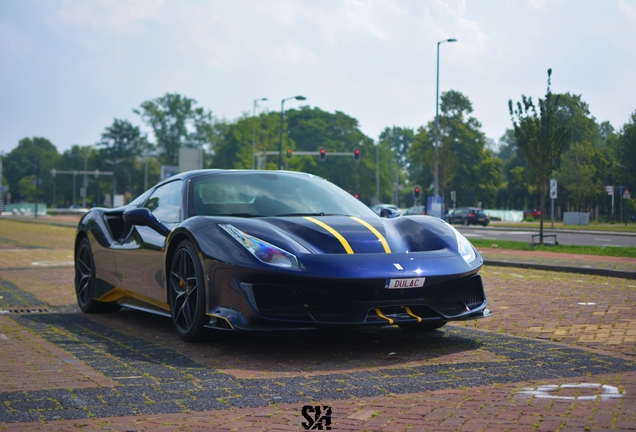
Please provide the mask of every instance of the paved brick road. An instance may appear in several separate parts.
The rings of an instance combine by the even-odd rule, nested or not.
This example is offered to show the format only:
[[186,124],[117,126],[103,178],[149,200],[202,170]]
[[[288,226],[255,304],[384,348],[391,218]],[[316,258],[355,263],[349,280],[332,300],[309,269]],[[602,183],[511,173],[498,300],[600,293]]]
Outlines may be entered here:
[[[58,267],[53,270],[26,267],[23,257],[16,261],[6,258],[0,272],[0,310],[39,309],[46,312],[0,314],[0,430],[40,430],[303,430],[302,406],[331,406],[331,430],[406,430],[636,430],[636,282],[630,280],[487,266],[483,272],[491,306],[497,315],[490,319],[452,325],[427,335],[413,335],[390,327],[360,331],[267,333],[214,336],[203,344],[184,344],[173,335],[168,319],[131,311],[108,315],[87,316],[78,312],[69,293],[72,267]],[[33,245],[16,244],[0,252],[0,259],[15,249]]]

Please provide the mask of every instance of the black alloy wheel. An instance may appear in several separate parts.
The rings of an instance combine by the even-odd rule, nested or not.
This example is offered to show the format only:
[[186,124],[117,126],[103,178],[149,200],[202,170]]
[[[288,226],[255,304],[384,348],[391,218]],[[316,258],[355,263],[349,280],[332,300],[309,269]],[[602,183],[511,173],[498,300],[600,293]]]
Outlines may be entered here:
[[427,321],[420,323],[407,323],[397,324],[403,330],[411,332],[427,332],[435,330],[440,328],[447,324],[447,321],[439,320],[441,321]]
[[195,246],[188,240],[184,240],[178,246],[173,256],[170,267],[169,288],[170,307],[173,325],[176,331],[184,341],[191,342],[199,340],[204,335],[205,303],[205,290],[202,267]]
[[83,238],[78,245],[75,256],[75,288],[78,304],[81,310],[86,313],[113,312],[119,310],[121,306],[116,303],[108,303],[100,302],[94,299],[95,275],[95,266],[90,242],[87,238]]
[[468,218],[464,217],[466,218],[463,218],[462,223],[462,225],[467,226],[469,225],[469,221]]

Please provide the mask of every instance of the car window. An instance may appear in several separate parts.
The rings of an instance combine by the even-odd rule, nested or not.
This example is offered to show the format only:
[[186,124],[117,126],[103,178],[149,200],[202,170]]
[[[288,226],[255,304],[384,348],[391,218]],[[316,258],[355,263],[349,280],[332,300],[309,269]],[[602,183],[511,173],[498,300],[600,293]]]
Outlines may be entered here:
[[288,173],[264,173],[230,173],[211,175],[195,179],[191,182],[188,214],[190,217],[200,215],[272,216],[318,214],[333,214],[377,217],[368,207],[343,190],[323,179],[308,175],[300,175]]
[[145,201],[148,196],[150,192],[151,191],[146,191],[128,204],[131,206],[139,207],[144,201]]
[[159,221],[165,223],[175,223],[179,222],[179,215],[181,203],[181,196],[182,184],[181,180],[177,180],[158,187],[152,194],[145,204],[144,207],[148,208]]

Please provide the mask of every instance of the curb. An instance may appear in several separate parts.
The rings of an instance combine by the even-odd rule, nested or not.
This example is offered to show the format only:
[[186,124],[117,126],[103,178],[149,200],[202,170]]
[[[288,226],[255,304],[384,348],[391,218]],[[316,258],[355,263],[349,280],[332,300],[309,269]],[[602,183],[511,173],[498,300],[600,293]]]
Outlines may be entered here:
[[484,260],[484,265],[521,268],[559,272],[583,274],[601,276],[636,280],[636,272],[621,271],[615,270],[588,268],[548,265],[502,261]]

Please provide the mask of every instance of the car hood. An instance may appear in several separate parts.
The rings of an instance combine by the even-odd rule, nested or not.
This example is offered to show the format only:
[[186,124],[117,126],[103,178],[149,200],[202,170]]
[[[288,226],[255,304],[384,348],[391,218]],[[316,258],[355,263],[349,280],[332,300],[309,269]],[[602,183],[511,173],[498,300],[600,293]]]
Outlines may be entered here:
[[252,218],[224,217],[205,217],[207,227],[212,224],[229,224],[248,234],[259,238],[294,253],[329,254],[380,254],[426,252],[434,251],[452,253],[457,252],[457,242],[455,232],[452,227],[440,219],[425,216],[392,218],[341,216],[310,216],[305,217],[274,217]]
[[[307,270],[328,266],[334,274],[350,274],[353,269],[361,275],[398,273],[404,276],[412,272],[422,272],[430,274],[447,273],[460,273],[474,270],[483,263],[479,254],[473,263],[466,263],[458,252],[456,232],[451,226],[438,218],[423,216],[392,218],[337,216],[308,217],[275,217],[253,218],[223,217],[197,217],[192,219],[206,219],[191,223],[198,226],[193,232],[205,254],[221,261],[241,265],[247,263],[243,258],[249,255],[230,235],[220,228],[220,224],[230,224],[243,232],[277,246],[296,255]],[[428,262],[427,270],[423,270],[422,262]],[[228,247],[218,248],[219,244],[224,242]],[[399,263],[403,270],[396,267],[395,263]]]

